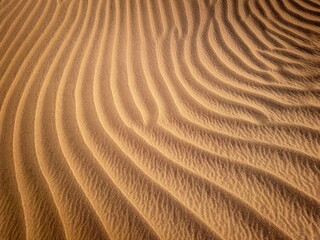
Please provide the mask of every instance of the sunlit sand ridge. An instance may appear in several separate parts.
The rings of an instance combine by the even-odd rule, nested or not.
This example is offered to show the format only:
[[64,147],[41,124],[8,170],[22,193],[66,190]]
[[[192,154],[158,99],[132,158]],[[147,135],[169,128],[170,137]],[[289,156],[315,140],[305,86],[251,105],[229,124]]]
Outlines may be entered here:
[[0,239],[235,239],[320,239],[320,2],[316,0],[210,0],[109,0],[89,1],[67,0],[29,0],[15,1],[0,0]]

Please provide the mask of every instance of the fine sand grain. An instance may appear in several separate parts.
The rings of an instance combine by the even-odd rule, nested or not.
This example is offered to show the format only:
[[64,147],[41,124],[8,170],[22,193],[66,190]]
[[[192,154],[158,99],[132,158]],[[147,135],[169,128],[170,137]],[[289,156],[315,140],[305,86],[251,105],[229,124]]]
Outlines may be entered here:
[[28,239],[32,240],[71,239],[79,240],[118,239],[144,240],[149,239],[187,240],[192,239],[307,239],[320,240],[320,0],[65,0],[0,0],[0,240]]

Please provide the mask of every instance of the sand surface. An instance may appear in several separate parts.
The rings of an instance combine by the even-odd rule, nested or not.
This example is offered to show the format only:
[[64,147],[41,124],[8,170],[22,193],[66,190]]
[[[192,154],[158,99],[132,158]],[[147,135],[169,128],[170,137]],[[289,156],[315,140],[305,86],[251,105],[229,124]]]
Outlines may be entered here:
[[205,239],[320,239],[320,0],[142,0],[0,0],[0,240],[37,239],[73,239],[77,240],[118,239],[168,239],[172,240]]

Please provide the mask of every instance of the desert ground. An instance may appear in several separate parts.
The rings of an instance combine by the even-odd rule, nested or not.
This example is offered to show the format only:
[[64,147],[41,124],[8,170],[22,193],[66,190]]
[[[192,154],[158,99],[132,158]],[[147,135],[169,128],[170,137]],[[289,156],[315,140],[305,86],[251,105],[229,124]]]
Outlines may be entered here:
[[127,239],[139,240],[154,239],[182,240],[197,239],[230,239],[234,240],[265,239],[320,240],[320,0],[14,0],[0,0],[0,240],[33,240],[70,239],[74,240]]

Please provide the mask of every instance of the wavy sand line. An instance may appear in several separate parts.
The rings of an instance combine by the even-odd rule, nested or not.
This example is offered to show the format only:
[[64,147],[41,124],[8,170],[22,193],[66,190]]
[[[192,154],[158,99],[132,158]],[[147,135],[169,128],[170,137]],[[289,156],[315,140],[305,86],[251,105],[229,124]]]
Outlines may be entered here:
[[[26,126],[33,126],[33,118],[26,118],[25,110],[28,109],[32,111],[33,106],[31,105],[35,99],[36,95],[30,95],[35,84],[34,83],[38,78],[36,77],[39,72],[39,65],[37,65],[34,70],[35,78],[30,78],[30,80],[26,86],[21,97],[21,100],[17,109],[17,114],[15,124],[13,140],[14,153],[13,155],[17,171],[17,177],[25,213],[26,211],[31,213],[25,216],[27,230],[26,228],[27,235],[33,238],[64,238],[64,235],[60,217],[55,208],[55,204],[51,197],[52,193],[42,175],[41,169],[37,165],[37,158],[33,145],[31,145],[34,141],[34,137],[32,132],[25,132]],[[56,21],[63,16],[64,12],[62,11],[56,11],[53,13],[59,13],[62,15],[54,14],[51,21]],[[48,232],[45,226],[47,225],[51,226],[53,228],[53,232]],[[23,146],[26,141],[30,143],[30,148],[26,149]],[[42,57],[46,56],[48,60],[48,55],[44,54]],[[41,186],[45,188],[40,192]],[[59,26],[56,24],[52,24],[52,26]],[[35,202],[39,202],[39,204],[32,204]],[[48,51],[53,49],[47,48]],[[46,61],[44,57],[42,60]]]
[[[31,43],[31,40],[38,41],[31,37],[38,37],[42,35],[43,31],[40,31],[37,27],[40,21],[42,27],[44,24],[44,19],[49,16],[50,18],[50,14],[46,15],[43,15],[39,18],[34,16],[33,20],[33,24],[36,24],[33,30],[34,36],[31,34],[25,38],[19,37],[21,38],[15,38],[10,40],[10,46],[5,47],[5,44],[3,49],[7,50],[12,46],[11,51],[4,53],[4,57],[0,60],[1,64],[0,70],[4,77],[3,81],[0,82],[0,88],[1,92],[0,96],[1,102],[1,108],[2,104],[10,86],[14,83],[16,79],[15,76],[20,69],[15,68],[13,63],[21,65],[25,65],[28,63],[23,62],[29,54],[33,52],[31,49],[34,49]],[[27,41],[23,49],[21,46],[24,41]],[[49,4],[45,5],[47,12]],[[44,11],[43,7],[38,13]],[[18,45],[12,45],[17,42],[18,42]],[[13,52],[15,48],[16,52]],[[20,31],[17,35],[19,36]],[[31,23],[29,27],[32,25]],[[20,39],[20,44],[19,42]],[[17,50],[18,47],[18,52]]]

